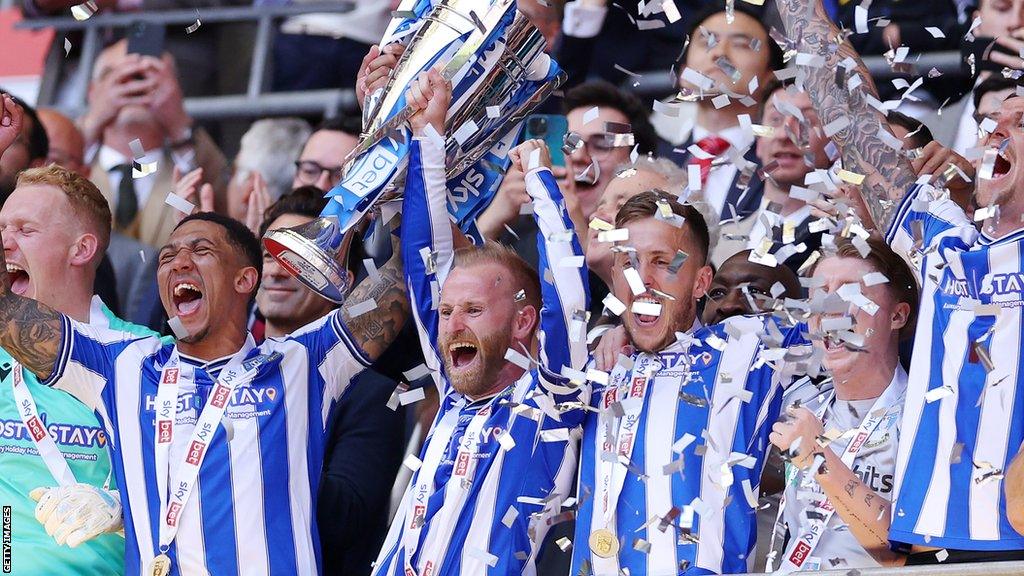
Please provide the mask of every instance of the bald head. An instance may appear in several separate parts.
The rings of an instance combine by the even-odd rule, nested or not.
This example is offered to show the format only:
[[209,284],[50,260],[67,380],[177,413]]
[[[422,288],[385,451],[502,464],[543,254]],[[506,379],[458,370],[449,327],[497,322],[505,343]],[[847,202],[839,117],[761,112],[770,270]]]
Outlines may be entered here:
[[46,164],[55,164],[85,177],[89,176],[90,169],[84,163],[85,143],[84,137],[73,121],[56,110],[48,108],[40,108],[37,113],[49,139],[49,149]]

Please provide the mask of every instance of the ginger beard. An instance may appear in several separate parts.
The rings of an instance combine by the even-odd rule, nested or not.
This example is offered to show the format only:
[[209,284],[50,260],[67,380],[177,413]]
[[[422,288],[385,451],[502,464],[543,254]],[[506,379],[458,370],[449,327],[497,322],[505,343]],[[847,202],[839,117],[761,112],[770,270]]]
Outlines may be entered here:
[[501,264],[487,262],[454,268],[446,280],[441,295],[438,342],[447,377],[454,389],[461,394],[479,398],[498,385],[502,371],[514,366],[505,359],[506,351],[511,348],[524,353],[513,340],[513,323],[518,313],[511,275]]

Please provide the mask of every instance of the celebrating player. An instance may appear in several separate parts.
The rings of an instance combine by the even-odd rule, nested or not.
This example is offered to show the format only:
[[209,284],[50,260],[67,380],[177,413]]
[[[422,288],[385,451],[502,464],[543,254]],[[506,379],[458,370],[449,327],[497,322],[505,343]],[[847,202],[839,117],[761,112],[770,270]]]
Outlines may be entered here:
[[[900,421],[906,389],[906,374],[899,364],[899,340],[912,333],[917,303],[917,284],[908,266],[880,238],[868,240],[870,250],[866,258],[850,240],[841,239],[833,252],[815,266],[811,303],[818,303],[827,312],[817,313],[810,323],[811,331],[827,333],[838,329],[827,322],[852,323],[844,328],[863,338],[863,346],[855,347],[829,335],[814,343],[825,349],[824,364],[832,378],[833,390],[812,410],[802,406],[789,408],[769,438],[784,454],[790,454],[780,531],[789,533],[785,552],[774,560],[782,572],[835,568],[858,568],[902,562],[902,556],[889,551],[888,538],[892,489]],[[855,291],[868,300],[853,304],[843,298]],[[834,441],[823,448],[819,442],[822,436]]]
[[[405,299],[397,258],[381,269],[380,284],[362,283],[349,298],[362,304],[373,294],[378,309],[355,317],[343,308],[283,339],[271,339],[257,347],[245,329],[249,303],[258,284],[262,259],[257,239],[239,222],[204,212],[183,219],[159,254],[158,278],[161,298],[178,336],[173,342],[90,326],[20,294],[21,279],[0,263],[0,345],[44,383],[69,392],[98,413],[108,434],[118,488],[125,513],[127,574],[312,574],[318,571],[315,514],[315,497],[322,463],[325,428],[331,410],[354,376],[385,350],[400,325],[408,306],[390,306]],[[65,499],[56,504],[57,515],[69,518],[93,512],[88,503]]]
[[[409,163],[402,218],[402,242],[407,282],[424,353],[440,392],[441,404],[414,475],[376,565],[374,575],[425,575],[531,574],[544,536],[570,494],[587,386],[574,386],[587,359],[585,339],[587,280],[581,248],[550,169],[550,156],[541,141],[526,141],[511,154],[522,169],[540,229],[537,242],[542,270],[540,277],[514,252],[497,244],[455,248],[466,241],[450,224],[446,202],[443,140],[441,136],[451,88],[435,70],[415,81],[406,98],[420,111],[410,120],[415,135]],[[576,407],[563,412],[555,406],[576,401]],[[540,366],[531,366],[535,353]]]
[[[124,572],[124,538],[113,533],[121,526],[121,511],[116,492],[107,492],[111,469],[107,438],[93,411],[64,392],[41,385],[32,372],[23,368],[4,349],[0,349],[0,414],[5,432],[0,440],[0,501],[11,509],[11,572],[17,574],[76,574],[102,576]],[[27,169],[19,175],[14,191],[0,207],[0,218],[6,267],[14,292],[49,305],[79,322],[147,335],[149,331],[118,320],[92,292],[97,268],[109,241],[112,215],[103,196],[90,181],[61,167]],[[56,502],[64,500],[91,505],[89,516],[69,517],[55,514]],[[5,147],[4,137],[12,134],[8,127],[0,127],[0,155]],[[10,119],[20,116],[9,100],[5,104]],[[38,509],[32,497],[41,500]]]
[[578,494],[580,499],[573,556],[573,575],[589,566],[595,576],[615,575],[626,569],[635,574],[673,574],[686,571],[728,573],[749,571],[756,532],[754,513],[770,428],[781,407],[781,389],[796,371],[805,372],[810,356],[790,347],[805,343],[797,330],[782,328],[773,320],[749,316],[734,317],[715,325],[683,333],[695,320],[694,295],[703,295],[710,280],[707,227],[694,207],[681,204],[669,193],[649,191],[630,198],[618,212],[615,227],[628,230],[628,241],[617,252],[613,269],[614,293],[622,307],[623,326],[635,353],[618,358],[602,391],[595,390],[584,432]]
[[976,185],[977,219],[983,220],[981,234],[948,195],[930,185],[919,185],[909,160],[898,150],[881,114],[869,103],[877,94],[862,61],[829,19],[820,0],[781,0],[778,4],[788,36],[800,42],[796,49],[821,61],[800,68],[799,76],[825,125],[842,117],[849,120],[835,136],[845,169],[864,176],[862,191],[875,222],[885,231],[892,247],[916,265],[923,286],[896,467],[894,511],[889,537],[893,544],[911,548],[907,564],[1024,558],[1024,537],[1010,526],[1001,478],[1024,439],[1021,415],[1024,410],[1019,353],[1022,304],[1020,224],[1024,213],[1024,171],[1017,168],[1024,159],[1024,98],[1012,97],[1004,102],[993,130],[983,142],[985,149]]

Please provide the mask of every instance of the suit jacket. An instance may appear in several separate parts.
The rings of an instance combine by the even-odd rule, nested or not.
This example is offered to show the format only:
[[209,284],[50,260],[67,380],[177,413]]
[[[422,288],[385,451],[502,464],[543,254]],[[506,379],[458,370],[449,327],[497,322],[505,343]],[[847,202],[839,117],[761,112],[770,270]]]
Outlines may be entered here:
[[[164,244],[178,221],[179,211],[165,202],[167,196],[173,189],[172,178],[174,163],[170,150],[165,150],[155,173],[152,191],[144,204],[140,206],[138,214],[132,224],[123,229],[114,228],[116,231],[150,246],[158,247]],[[195,128],[194,133],[195,166],[204,168],[204,180],[214,186],[215,194],[215,210],[222,212],[226,209],[226,182],[227,160],[213,141],[202,128]],[[113,213],[116,207],[117,190],[112,184],[107,173],[99,163],[98,158],[93,162],[91,179],[107,199]]]
[[156,286],[157,251],[151,247],[114,231],[107,252],[107,256],[111,262],[116,280],[117,295],[121,308],[121,317],[133,323],[147,326],[159,332],[163,321],[163,311]]
[[[763,194],[763,182],[754,174],[745,188],[739,185],[741,174],[738,170],[726,196],[725,206],[732,205],[736,212],[737,217],[743,218],[756,211],[760,204]],[[694,143],[692,132],[681,145],[676,146],[660,138],[656,156],[669,159],[684,168],[689,161],[691,156],[687,149]],[[744,154],[744,158],[760,167],[760,162],[756,154],[756,147],[752,144]],[[723,219],[731,217],[731,213],[726,206],[721,217]]]
[[718,228],[718,238],[711,251],[710,262],[717,271],[723,262],[732,256],[746,249],[749,241],[749,235],[762,211],[767,204],[767,200],[762,200],[755,211],[745,217],[720,224]]

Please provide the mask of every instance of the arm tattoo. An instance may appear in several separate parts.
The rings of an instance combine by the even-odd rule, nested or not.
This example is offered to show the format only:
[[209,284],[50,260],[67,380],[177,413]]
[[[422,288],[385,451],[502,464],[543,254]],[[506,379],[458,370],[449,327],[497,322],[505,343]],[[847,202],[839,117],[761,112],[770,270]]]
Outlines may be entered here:
[[855,491],[858,484],[857,480],[850,480],[844,487],[845,491],[851,498],[854,497]]
[[13,293],[2,249],[0,249],[0,345],[19,362],[41,379],[49,378],[58,355],[62,338],[63,324],[61,314],[45,305],[33,300]]
[[[849,119],[849,125],[831,138],[839,149],[845,169],[865,176],[861,191],[877,227],[884,232],[890,225],[899,201],[916,180],[911,164],[900,152],[889,147],[879,136],[880,127],[889,130],[884,115],[869,104],[868,97],[878,98],[872,78],[855,50],[832,23],[818,0],[781,0],[776,3],[789,38],[798,39],[800,52],[824,57],[824,64],[819,67],[802,66],[804,88],[817,110],[823,126],[842,118]],[[851,57],[857,65],[849,72],[839,64]],[[860,76],[861,85],[850,91],[847,84],[855,76]]]
[[[391,259],[379,270],[381,278],[379,282],[374,283],[367,279],[354,288],[346,299],[347,304],[342,313],[344,322],[363,351],[373,360],[379,358],[395,339],[401,330],[410,314],[409,300],[406,293],[400,251],[396,249]],[[348,309],[349,305],[355,305],[370,299],[374,300],[378,306],[373,310],[355,317],[350,316]]]

